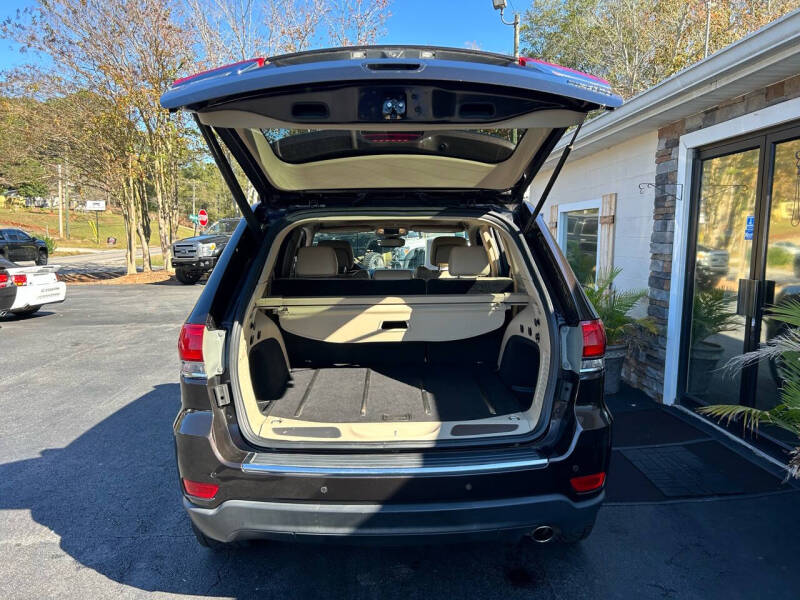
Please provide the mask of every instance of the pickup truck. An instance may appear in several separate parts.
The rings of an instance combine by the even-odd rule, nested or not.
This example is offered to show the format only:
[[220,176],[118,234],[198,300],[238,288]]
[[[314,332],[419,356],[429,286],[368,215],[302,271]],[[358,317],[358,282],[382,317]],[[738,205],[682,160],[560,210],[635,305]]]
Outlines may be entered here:
[[218,259],[240,220],[239,218],[229,218],[219,220],[207,228],[201,235],[179,240],[173,243],[172,248],[173,263],[176,279],[183,284],[191,285],[197,282],[203,275],[212,271]]
[[13,228],[3,228],[0,225],[0,256],[11,261],[33,261],[38,265],[46,265],[48,261],[48,250],[45,242],[19,229]]

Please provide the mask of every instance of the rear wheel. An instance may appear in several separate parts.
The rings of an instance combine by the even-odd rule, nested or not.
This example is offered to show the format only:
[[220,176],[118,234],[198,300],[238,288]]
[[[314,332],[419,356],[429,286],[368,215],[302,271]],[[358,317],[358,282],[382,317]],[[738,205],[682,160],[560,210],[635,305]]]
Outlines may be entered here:
[[192,530],[198,543],[202,546],[216,552],[223,551],[229,549],[242,547],[246,546],[246,542],[232,542],[228,543],[219,541],[208,537],[196,526],[194,522],[191,522]]
[[200,278],[202,274],[200,271],[196,271],[185,269],[180,267],[176,267],[175,274],[176,279],[181,283],[187,285],[192,285],[196,283]]
[[13,314],[18,316],[25,317],[29,316],[35,313],[41,309],[41,305],[37,305],[39,306],[34,306],[23,309],[13,311],[12,315]]
[[42,249],[43,250],[39,250],[36,261],[36,265],[41,266],[47,265],[48,261],[48,256],[47,251]]
[[593,530],[594,524],[593,522],[583,529],[564,533],[563,531],[557,539],[561,543],[569,545],[578,543],[588,538]]

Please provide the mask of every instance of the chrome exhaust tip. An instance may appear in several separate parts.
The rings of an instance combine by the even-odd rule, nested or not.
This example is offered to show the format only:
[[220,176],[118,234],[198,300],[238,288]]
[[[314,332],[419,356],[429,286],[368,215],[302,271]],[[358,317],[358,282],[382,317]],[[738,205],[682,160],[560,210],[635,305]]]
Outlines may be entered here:
[[547,543],[553,540],[555,536],[555,530],[550,526],[544,525],[538,527],[531,532],[530,536],[535,542],[540,543]]

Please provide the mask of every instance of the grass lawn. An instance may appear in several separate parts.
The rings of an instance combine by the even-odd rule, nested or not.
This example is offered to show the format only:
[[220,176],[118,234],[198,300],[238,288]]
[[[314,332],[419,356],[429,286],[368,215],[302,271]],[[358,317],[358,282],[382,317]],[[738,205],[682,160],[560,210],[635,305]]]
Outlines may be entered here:
[[[17,227],[39,237],[48,235],[56,241],[56,246],[106,249],[111,248],[124,248],[125,230],[122,215],[106,211],[99,214],[99,228],[100,244],[96,243],[92,228],[89,224],[90,219],[94,224],[94,213],[70,211],[70,239],[58,238],[58,210],[30,208],[0,208],[0,227]],[[158,245],[158,225],[156,219],[152,219],[151,245]],[[179,239],[193,235],[193,228],[179,226],[178,235]],[[110,246],[104,241],[109,237],[115,237],[117,241],[116,245]]]

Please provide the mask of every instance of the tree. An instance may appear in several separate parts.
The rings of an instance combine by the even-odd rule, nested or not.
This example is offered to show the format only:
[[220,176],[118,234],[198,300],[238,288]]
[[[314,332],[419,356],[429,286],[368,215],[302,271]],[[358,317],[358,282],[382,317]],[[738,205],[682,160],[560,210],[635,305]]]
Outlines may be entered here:
[[[705,48],[706,0],[534,0],[525,15],[521,33],[524,53],[606,78],[623,97],[628,98],[654,85],[665,78],[703,58]],[[713,53],[800,6],[800,0],[731,0],[711,3],[709,49]]]

